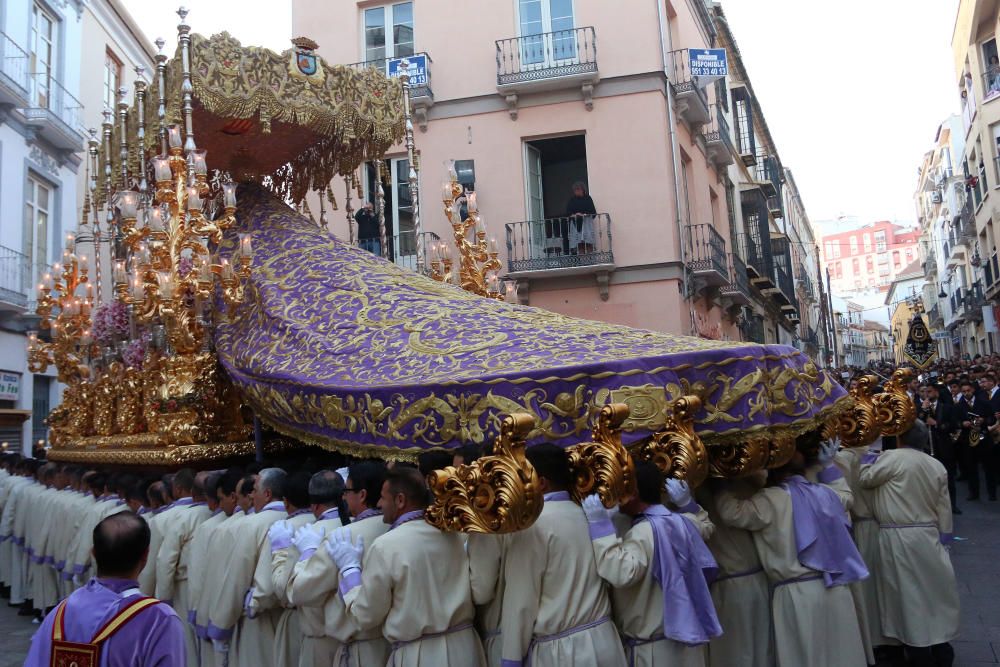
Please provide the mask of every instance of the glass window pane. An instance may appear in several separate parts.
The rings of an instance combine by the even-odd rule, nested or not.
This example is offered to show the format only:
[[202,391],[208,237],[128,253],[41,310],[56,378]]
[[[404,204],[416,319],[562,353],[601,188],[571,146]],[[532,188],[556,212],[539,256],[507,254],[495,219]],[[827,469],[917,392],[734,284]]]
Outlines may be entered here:
[[35,187],[37,188],[37,194],[36,203],[39,209],[47,211],[49,208],[49,192],[48,188],[39,184]]
[[369,61],[382,59],[386,57],[385,48],[385,9],[381,7],[365,10],[365,38],[366,60]]
[[520,12],[521,36],[539,34],[544,32],[544,28],[543,24],[541,0],[520,0]]
[[[550,0],[550,13],[553,30],[570,28],[573,27],[573,9],[572,0]],[[557,27],[557,21],[560,22],[560,27]]]
[[412,3],[407,2],[393,5],[393,57],[398,58],[413,55],[414,39],[413,24]]

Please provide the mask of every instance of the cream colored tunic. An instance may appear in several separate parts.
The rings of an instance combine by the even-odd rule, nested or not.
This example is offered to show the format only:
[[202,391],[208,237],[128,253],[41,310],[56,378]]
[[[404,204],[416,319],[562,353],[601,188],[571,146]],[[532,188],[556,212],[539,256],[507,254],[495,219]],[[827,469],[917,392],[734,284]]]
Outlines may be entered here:
[[[702,487],[697,497],[707,512],[715,528],[707,543],[719,567],[719,572],[710,589],[723,634],[710,642],[708,652],[710,667],[728,667],[735,665],[750,667],[771,667],[774,663],[773,643],[771,637],[771,617],[769,584],[757,554],[752,535],[749,531],[725,524],[719,519],[714,497],[706,487]],[[734,492],[745,498],[758,490],[747,481],[731,486]]]
[[64,509],[65,522],[64,527],[58,534],[57,541],[53,548],[53,555],[57,569],[59,595],[60,599],[67,597],[72,591],[71,572],[71,564],[68,569],[66,564],[69,559],[70,547],[85,516],[96,501],[91,494],[80,492],[69,492]]
[[401,524],[380,536],[365,548],[368,552],[362,567],[362,583],[343,595],[345,608],[361,628],[367,629],[382,626],[383,635],[392,647],[386,667],[431,667],[458,665],[473,667],[486,665],[481,643],[472,625],[474,616],[464,539],[460,534],[442,532],[418,518]]
[[187,601],[188,608],[182,613],[178,611],[185,623],[190,626],[195,635],[195,658],[198,664],[203,666],[210,664],[210,657],[205,654],[212,651],[211,645],[203,639],[206,622],[198,622],[197,609],[205,583],[204,573],[208,568],[208,548],[210,540],[214,533],[228,517],[221,509],[217,509],[212,515],[196,527],[186,549],[183,550],[182,559],[186,567],[188,592]]
[[477,604],[476,622],[483,644],[487,662],[490,667],[500,667],[502,656],[501,626],[503,595],[506,583],[504,576],[504,570],[508,545],[508,535],[469,534],[468,539],[468,552],[470,563],[470,579],[474,604]]
[[883,452],[876,462],[861,469],[860,486],[873,490],[873,510],[879,524],[880,579],[876,582],[883,633],[909,646],[924,647],[950,641],[957,636],[959,624],[959,600],[954,572],[948,552],[941,543],[941,537],[950,538],[952,530],[952,512],[947,487],[947,474],[943,465],[933,457],[913,449],[901,448]]
[[599,577],[589,536],[588,524],[582,509],[571,500],[547,500],[538,519],[531,527],[511,535],[504,569],[505,585],[502,613],[502,658],[518,662],[527,657],[533,667],[553,667],[574,664],[608,667],[625,664],[625,655],[611,616],[611,605],[606,585]]
[[[322,606],[323,624],[323,634],[337,643],[334,665],[338,667],[363,667],[367,665],[385,665],[389,655],[389,648],[378,626],[362,630],[345,609],[343,601],[338,591],[340,572],[323,545],[307,560],[296,563],[290,576],[287,591],[290,603],[302,607]],[[370,545],[389,528],[383,521],[380,513],[349,523],[352,540],[363,538],[365,545]],[[371,549],[366,548],[362,558],[365,563]]]
[[[195,569],[191,584],[195,609],[195,623],[207,632],[213,607],[221,594],[220,588],[235,539],[234,532],[247,516],[238,507],[231,516],[225,518],[209,536],[205,549],[201,567]],[[224,667],[226,654],[215,651],[212,642],[206,638],[199,642],[202,667]]]
[[[230,550],[227,564],[221,572],[218,590],[219,594],[210,614],[210,624],[225,630],[234,629],[229,662],[230,667],[257,667],[263,658],[272,658],[276,626],[281,610],[275,608],[276,600],[273,595],[271,572],[271,560],[267,534],[272,523],[288,518],[282,503],[276,502],[234,524],[234,530],[224,533],[219,548]],[[248,590],[253,590],[252,603],[262,610],[255,618],[244,617],[244,602]]]
[[[128,507],[116,497],[105,497],[97,500],[88,514],[77,533],[75,549],[72,561],[74,575],[83,580],[93,573],[93,558],[92,554],[93,544],[93,532],[98,523],[105,518],[123,511],[129,511]],[[69,559],[66,566],[69,567]]]
[[[170,602],[180,618],[185,620],[190,606],[190,596],[189,589],[190,541],[197,526],[211,516],[211,511],[205,502],[196,502],[185,506],[178,507],[171,520],[162,525],[160,546],[157,555],[155,581],[155,597]],[[193,625],[183,623],[187,648],[187,660],[189,667],[198,667],[198,652],[197,641]]]
[[[689,646],[663,637],[664,606],[662,585],[654,579],[652,567],[654,558],[655,542],[652,528],[648,521],[639,521],[621,538],[612,534],[592,541],[598,574],[611,586],[612,607],[616,624],[624,639],[629,667],[655,667],[661,665],[676,667],[705,667],[707,658],[707,645]],[[685,518],[695,525],[704,540],[715,530],[703,509],[697,514],[683,514]]]
[[149,525],[151,534],[150,541],[149,553],[146,565],[140,573],[138,580],[140,589],[143,594],[149,596],[154,596],[157,589],[157,584],[156,580],[158,555],[165,533],[170,530],[170,526],[180,514],[181,510],[186,509],[187,505],[179,505],[173,504],[150,518]]
[[[293,651],[279,657],[280,638],[275,645],[276,652],[275,663],[281,665],[308,667],[328,667],[333,663],[339,643],[334,638],[325,636],[325,632],[322,601],[312,605],[294,604],[291,597],[292,578],[301,557],[299,551],[293,546],[272,552],[272,575],[274,582],[274,588],[282,605],[286,607],[283,619],[287,616],[295,616],[301,643],[301,651],[298,642],[290,647]],[[320,529],[327,535],[342,525],[334,510],[333,518],[323,519],[315,522],[315,528]],[[283,624],[279,622],[279,639],[281,635]]]
[[795,539],[791,499],[787,491],[779,487],[768,487],[744,499],[724,489],[716,493],[716,505],[720,520],[729,525],[751,531],[763,567],[773,587],[772,608],[776,660],[779,667],[856,667],[867,663],[853,597],[848,586],[826,587],[819,573],[799,563]]
[[[7,494],[2,516],[0,516],[0,543],[0,581],[13,588],[15,577],[20,578],[18,556],[19,550],[15,541],[17,536],[13,532],[19,501],[23,496],[26,486],[31,483],[31,479],[27,477],[14,477],[9,483]],[[22,595],[19,600],[12,594],[11,603],[18,604],[24,600]]]
[[[276,623],[273,662],[276,667],[296,667],[299,663],[303,639],[299,612],[288,603],[286,588],[289,568],[279,574],[274,572],[275,559],[268,542],[265,549],[270,555],[270,561],[268,565],[270,571],[272,597],[266,601],[280,614]],[[303,525],[315,522],[315,516],[307,510],[290,516],[288,520],[293,532]],[[254,615],[261,610],[259,599],[255,597],[251,604]]]
[[22,604],[30,594],[28,575],[28,560],[24,548],[25,526],[26,516],[29,512],[30,499],[37,482],[32,478],[26,478],[26,483],[14,491],[10,500],[12,512],[11,538],[13,545],[12,552],[11,585],[11,592],[10,603],[15,604]]

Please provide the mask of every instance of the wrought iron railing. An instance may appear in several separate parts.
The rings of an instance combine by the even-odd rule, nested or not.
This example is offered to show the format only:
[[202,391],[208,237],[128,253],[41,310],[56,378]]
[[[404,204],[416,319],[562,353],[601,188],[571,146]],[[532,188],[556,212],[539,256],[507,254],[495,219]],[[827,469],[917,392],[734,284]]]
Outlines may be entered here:
[[953,316],[961,316],[964,312],[965,305],[962,288],[955,288],[955,292],[949,297],[951,309]]
[[83,133],[82,117],[83,105],[72,95],[49,73],[40,72],[31,74],[31,94],[32,104],[37,108],[42,108],[46,109],[70,129],[78,133]]
[[28,73],[29,63],[29,54],[19,46],[6,33],[0,32],[0,73],[14,83],[26,93],[29,91],[30,86]]
[[0,301],[23,307],[27,305],[28,297],[33,285],[32,266],[29,258],[22,253],[0,245]]
[[982,288],[979,281],[975,281],[965,292],[965,297],[964,299],[967,310],[979,311],[985,303]]
[[[408,230],[392,236],[392,245],[390,251],[390,257],[397,265],[417,271],[417,237],[414,230]],[[423,242],[423,264],[425,272],[430,271],[431,245],[440,242],[440,238],[435,232],[422,232]],[[369,251],[376,248],[369,247]],[[362,241],[362,246],[366,243]]]
[[728,276],[728,271],[726,260],[726,248],[724,239],[711,224],[700,224],[688,225],[689,246],[691,253],[691,257],[688,263],[690,270],[697,272],[710,271],[714,270],[723,276]]
[[941,314],[939,305],[935,303],[928,311],[928,318],[931,323],[936,321],[941,320]]
[[781,171],[780,166],[776,157],[759,152],[757,156],[757,162],[754,168],[755,181],[759,183],[770,183],[775,189],[776,193],[780,193],[781,181]]
[[[418,52],[404,57],[411,59],[417,56],[423,56],[426,60],[426,70],[423,80],[415,80],[411,78],[411,97],[428,97],[432,96],[432,86],[431,82],[432,70],[432,58],[425,52]],[[379,70],[388,76],[390,75],[390,63],[395,60],[399,60],[403,57],[397,58],[387,58],[368,61],[364,61],[348,64],[343,66],[353,69],[361,71],[365,69],[372,68]]]
[[755,235],[747,234],[738,234],[737,239],[737,244],[740,253],[745,259],[746,265],[754,271],[759,276],[765,276],[769,274],[767,263],[762,248],[761,244]]
[[505,226],[509,273],[553,270],[610,264],[614,262],[612,247],[611,219],[608,213],[575,217],[564,217],[509,223]]
[[787,300],[791,303],[795,302],[793,282],[789,270],[782,266],[776,263],[774,267],[775,284]]
[[765,336],[763,320],[760,316],[745,313],[744,318],[740,327],[742,337],[745,342],[751,342],[761,344],[765,344]]
[[722,295],[730,295],[738,292],[749,298],[751,294],[749,278],[747,274],[745,263],[738,254],[733,253],[729,253],[728,257],[729,261],[729,271],[730,283],[722,287],[720,291]]
[[721,141],[732,147],[732,137],[730,127],[725,115],[722,107],[717,103],[710,104],[711,116],[711,120],[703,128],[702,132],[707,142],[712,142]]
[[984,87],[984,102],[1000,97],[1000,67],[991,65],[983,75]]
[[581,27],[551,32],[496,40],[497,84],[500,86],[598,72],[596,37],[594,27]]

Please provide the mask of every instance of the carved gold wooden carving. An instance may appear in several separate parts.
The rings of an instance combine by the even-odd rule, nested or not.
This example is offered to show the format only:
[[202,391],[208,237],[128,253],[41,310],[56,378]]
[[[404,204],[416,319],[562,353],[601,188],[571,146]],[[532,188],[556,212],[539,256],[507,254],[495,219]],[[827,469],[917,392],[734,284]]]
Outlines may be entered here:
[[592,434],[593,442],[574,445],[568,449],[574,484],[571,493],[578,502],[591,493],[597,493],[605,507],[611,508],[636,492],[634,465],[631,456],[621,441],[621,425],[628,416],[629,410],[625,404],[611,404],[602,408]]
[[844,447],[860,447],[870,445],[881,433],[881,425],[873,398],[872,391],[877,384],[877,377],[873,375],[865,375],[857,379],[855,386],[849,392],[854,403],[852,408],[835,419],[828,421],[823,430],[824,438],[838,437]]
[[716,446],[709,449],[709,459],[710,473],[713,477],[734,478],[745,476],[765,467],[768,461],[771,451],[769,442],[765,439],[751,439],[743,442]]
[[429,486],[435,497],[425,514],[427,522],[442,530],[469,533],[510,533],[527,528],[536,520],[542,509],[543,501],[538,475],[525,456],[525,438],[534,426],[534,419],[528,414],[518,413],[504,418],[491,455],[482,457],[473,463],[456,467],[450,466],[429,475]]
[[907,431],[913,424],[916,418],[916,407],[914,402],[907,393],[906,389],[907,385],[913,378],[913,371],[907,368],[900,368],[895,371],[890,380],[883,385],[883,392],[873,396],[873,401],[876,411],[877,418],[883,436],[897,436]]
[[702,400],[694,395],[688,395],[673,401],[667,410],[665,428],[640,445],[636,454],[641,460],[652,461],[667,477],[685,480],[693,487],[700,485],[709,474],[709,457],[705,446],[694,430],[693,423],[693,415],[701,408]]

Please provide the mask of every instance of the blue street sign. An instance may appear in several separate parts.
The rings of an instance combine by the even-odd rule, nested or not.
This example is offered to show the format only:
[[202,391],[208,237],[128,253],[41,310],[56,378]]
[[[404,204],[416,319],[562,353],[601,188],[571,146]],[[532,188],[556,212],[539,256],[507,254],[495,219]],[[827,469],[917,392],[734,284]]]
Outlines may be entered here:
[[725,49],[689,49],[689,56],[690,60],[689,64],[691,76],[719,78],[727,76],[728,72],[727,61],[727,53]]
[[[427,64],[425,55],[413,55],[404,59],[409,62],[408,72],[410,79],[410,85],[415,86],[427,85]],[[398,58],[389,60],[388,75],[391,79],[402,75],[401,65],[403,58]]]

